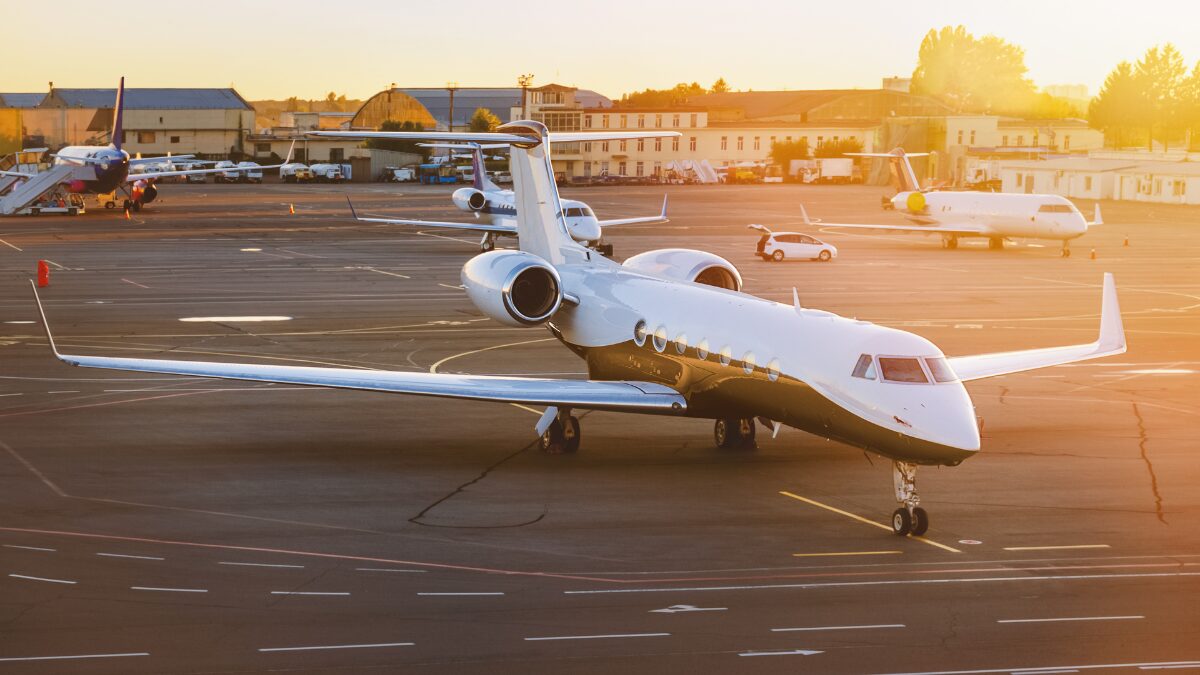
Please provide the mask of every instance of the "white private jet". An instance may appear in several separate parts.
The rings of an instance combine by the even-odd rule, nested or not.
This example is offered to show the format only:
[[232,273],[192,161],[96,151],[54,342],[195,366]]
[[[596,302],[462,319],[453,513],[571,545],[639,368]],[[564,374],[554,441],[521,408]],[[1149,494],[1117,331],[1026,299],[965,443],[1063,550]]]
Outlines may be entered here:
[[777,433],[783,424],[893,459],[898,508],[892,516],[893,529],[897,535],[925,533],[930,519],[919,503],[915,480],[917,465],[956,465],[979,452],[979,426],[964,382],[1123,353],[1126,345],[1113,277],[1104,275],[1099,337],[1089,344],[947,358],[937,346],[917,334],[802,307],[794,291],[791,305],[742,293],[740,274],[730,262],[709,252],[683,249],[650,250],[619,264],[579,244],[570,236],[554,179],[546,128],[539,122],[519,121],[504,125],[494,133],[392,132],[393,137],[511,144],[520,250],[484,251],[465,263],[460,278],[470,300],[485,315],[508,326],[543,327],[586,362],[590,379],[533,378],[70,355],[58,353],[38,299],[52,354],[67,364],[96,368],[515,403],[546,407],[535,428],[544,450],[575,451],[580,443],[580,425],[572,410],[583,409],[715,419],[714,438],[721,448],[753,444],[757,419]]
[[[473,185],[455,190],[451,196],[455,206],[474,215],[478,222],[472,223],[368,217],[354,216],[358,221],[455,229],[482,233],[480,247],[483,252],[495,249],[497,236],[518,236],[515,191],[500,188],[487,175],[483,159],[483,150],[507,146],[500,144],[431,143],[426,146],[468,150],[472,153]],[[586,203],[576,200],[561,199],[568,232],[575,241],[612,255],[611,245],[600,245],[604,229],[615,226],[639,224],[655,224],[669,222],[667,215],[668,197],[664,196],[661,213],[653,216],[600,220]],[[313,131],[308,135],[350,138],[370,138],[379,136],[372,132],[333,132]],[[551,142],[569,142],[566,136],[552,133]],[[664,134],[650,134],[641,138],[660,136]],[[617,138],[614,134],[603,138]]]
[[[956,249],[960,238],[988,238],[990,249],[1002,249],[1006,238],[1023,238],[1062,241],[1062,257],[1070,256],[1069,241],[1087,233],[1089,227],[1103,224],[1099,204],[1095,206],[1094,220],[1089,222],[1067,198],[1058,195],[995,193],[968,191],[921,190],[909,160],[910,157],[924,156],[928,153],[907,153],[898,148],[889,153],[846,153],[851,156],[886,158],[901,190],[890,200],[895,210],[904,214],[915,225],[897,225],[820,222],[821,227],[856,228],[942,235],[944,248]],[[806,223],[809,219],[801,206]]]

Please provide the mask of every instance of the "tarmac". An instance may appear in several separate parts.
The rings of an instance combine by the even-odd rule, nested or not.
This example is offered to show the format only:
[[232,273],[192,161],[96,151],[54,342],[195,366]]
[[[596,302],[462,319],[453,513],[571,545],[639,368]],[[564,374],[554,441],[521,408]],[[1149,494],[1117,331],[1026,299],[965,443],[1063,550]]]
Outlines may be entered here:
[[[970,383],[968,389],[984,422],[982,452],[957,468],[921,468],[917,481],[933,524],[924,539],[897,538],[887,526],[894,503],[890,462],[795,430],[758,434],[757,450],[717,450],[709,421],[600,413],[584,415],[578,455],[543,455],[533,442],[538,410],[507,405],[74,369],[52,358],[28,286],[38,260],[48,260],[52,278],[41,294],[61,352],[425,371],[583,377],[583,364],[541,329],[509,329],[481,316],[458,286],[461,265],[479,250],[474,236],[352,221],[345,197],[363,214],[466,220],[448,201],[449,188],[374,184],[333,186],[169,185],[139,214],[96,209],[83,216],[0,219],[0,673],[429,672],[462,673],[1022,673],[1200,671],[1200,227],[1199,208],[1105,201],[1103,224],[1072,244],[1073,257],[1061,258],[1055,242],[1019,242],[994,252],[981,239],[946,251],[935,237],[841,232],[800,221],[801,202],[814,219],[901,223],[878,206],[886,187],[765,185],[566,189],[607,219],[655,213],[668,192],[670,224],[611,229],[617,258],[676,245],[713,251],[737,264],[751,293],[788,303],[795,287],[803,305],[917,332],[956,355],[1089,342],[1097,332],[1102,272],[1115,273],[1130,349],[1124,356]],[[748,222],[812,234],[840,248],[833,263],[758,261]]]

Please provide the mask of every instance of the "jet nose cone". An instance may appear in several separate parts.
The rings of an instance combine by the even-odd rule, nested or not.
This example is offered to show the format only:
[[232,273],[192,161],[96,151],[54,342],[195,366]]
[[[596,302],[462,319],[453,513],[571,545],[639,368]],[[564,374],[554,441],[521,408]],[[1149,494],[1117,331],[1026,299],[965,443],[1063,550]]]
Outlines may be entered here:
[[981,446],[979,429],[977,421],[972,410],[968,410],[963,414],[955,414],[952,419],[947,419],[946,423],[939,433],[939,442],[949,447],[969,452],[977,452]]
[[597,241],[601,239],[602,235],[602,230],[598,223],[594,220],[588,219],[577,219],[569,224],[571,236],[577,241],[584,242]]

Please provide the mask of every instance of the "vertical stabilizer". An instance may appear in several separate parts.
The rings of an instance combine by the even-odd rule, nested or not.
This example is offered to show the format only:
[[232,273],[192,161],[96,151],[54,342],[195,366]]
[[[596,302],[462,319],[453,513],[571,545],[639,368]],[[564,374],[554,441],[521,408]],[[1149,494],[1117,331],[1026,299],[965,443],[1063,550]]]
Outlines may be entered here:
[[918,191],[921,189],[909,158],[900,147],[892,151],[889,161],[893,172],[897,179],[900,192]]
[[485,191],[500,191],[500,187],[491,181],[487,174],[483,147],[477,143],[473,143],[472,148],[473,186],[476,190]]
[[115,105],[111,138],[111,143],[116,149],[120,150],[123,142],[123,118],[124,96],[124,78],[122,75],[117,92]]
[[563,217],[548,146],[548,130],[540,122],[518,121],[498,127],[497,132],[522,135],[531,138],[529,143],[512,144],[510,152],[510,163],[512,171],[520,250],[537,255],[555,266],[565,261],[562,248],[576,246],[568,233]]

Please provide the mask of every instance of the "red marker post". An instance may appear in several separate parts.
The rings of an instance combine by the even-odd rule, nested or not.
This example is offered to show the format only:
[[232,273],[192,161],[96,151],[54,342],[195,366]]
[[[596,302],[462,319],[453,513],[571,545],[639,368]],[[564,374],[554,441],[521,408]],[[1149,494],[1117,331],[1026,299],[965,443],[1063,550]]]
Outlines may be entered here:
[[37,284],[39,288],[43,288],[49,285],[49,279],[50,269],[48,263],[44,260],[39,260],[37,266]]

